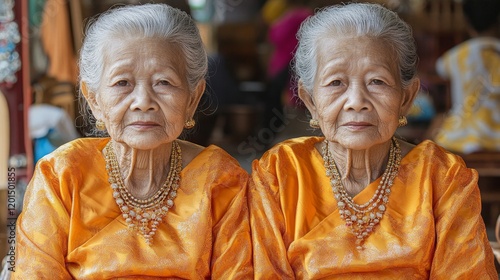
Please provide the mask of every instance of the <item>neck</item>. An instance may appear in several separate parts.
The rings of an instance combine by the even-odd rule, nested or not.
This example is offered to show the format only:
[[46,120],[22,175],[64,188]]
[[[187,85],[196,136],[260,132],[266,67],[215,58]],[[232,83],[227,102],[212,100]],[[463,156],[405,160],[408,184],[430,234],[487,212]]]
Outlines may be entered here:
[[341,177],[343,185],[344,185],[348,194],[354,196],[358,194],[372,182],[382,175],[387,165],[389,152],[391,144],[391,140],[364,150],[354,150],[346,148],[337,143],[332,142],[328,142],[331,153]]
[[156,192],[162,185],[166,179],[170,165],[170,157],[172,149],[172,143],[164,144],[154,149],[148,150],[140,150],[132,148],[123,143],[113,142],[113,146],[120,170],[121,175],[126,188],[130,191],[131,194],[138,198],[147,198]]

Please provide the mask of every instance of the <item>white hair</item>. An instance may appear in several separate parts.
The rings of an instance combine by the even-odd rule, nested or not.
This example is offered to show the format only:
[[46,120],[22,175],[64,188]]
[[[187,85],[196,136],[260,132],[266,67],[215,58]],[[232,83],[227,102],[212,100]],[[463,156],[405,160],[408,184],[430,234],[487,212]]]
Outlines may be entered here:
[[[186,63],[187,82],[191,92],[195,89],[199,82],[206,77],[208,65],[206,52],[198,29],[193,19],[186,13],[180,10],[164,4],[144,4],[123,6],[108,10],[97,17],[90,20],[87,26],[79,60],[80,81],[85,82],[89,91],[96,92],[100,85],[104,63],[104,51],[106,46],[113,43],[113,38],[157,38],[177,45],[181,50]],[[82,113],[88,116],[88,110],[85,100],[80,94],[80,98],[83,102]],[[91,115],[84,118],[84,122],[94,122]]]
[[318,42],[323,38],[334,36],[337,34],[344,35],[367,36],[379,39],[384,41],[392,47],[397,56],[401,82],[404,87],[408,86],[412,80],[416,77],[418,61],[415,43],[412,32],[411,27],[406,23],[394,12],[385,8],[379,4],[359,3],[350,3],[352,4],[330,6],[320,10],[303,22],[297,34],[299,43],[295,54],[293,66],[297,80],[301,81],[305,89],[310,93],[313,91],[314,81],[316,73],[317,51]]

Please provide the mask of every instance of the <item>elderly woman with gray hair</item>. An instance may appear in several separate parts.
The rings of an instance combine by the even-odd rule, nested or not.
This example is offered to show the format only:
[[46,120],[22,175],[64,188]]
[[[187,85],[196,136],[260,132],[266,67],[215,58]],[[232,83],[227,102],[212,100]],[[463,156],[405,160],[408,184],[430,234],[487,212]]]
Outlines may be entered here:
[[477,172],[466,167],[462,159],[429,141],[425,141],[416,146],[394,136],[398,127],[406,124],[405,116],[410,108],[420,85],[417,75],[417,54],[410,27],[393,12],[377,4],[355,3],[328,7],[319,11],[303,23],[298,33],[299,45],[295,55],[295,70],[298,81],[299,96],[311,114],[310,126],[321,130],[323,137],[304,137],[287,140],[275,146],[253,163],[252,180],[249,189],[249,200],[254,258],[255,279],[497,279],[492,254],[481,215],[480,195],[477,183]]
[[252,260],[246,196],[247,174],[231,156],[216,146],[203,147],[177,139],[184,130],[194,127],[193,115],[205,88],[205,77],[207,69],[207,58],[196,24],[187,14],[164,4],[148,4],[120,7],[106,12],[93,21],[87,30],[80,56],[80,90],[91,109],[96,130],[110,137],[82,138],[69,143],[39,161],[25,196],[24,208],[17,223],[17,249],[14,279],[102,279],[121,278],[244,279],[252,276]]

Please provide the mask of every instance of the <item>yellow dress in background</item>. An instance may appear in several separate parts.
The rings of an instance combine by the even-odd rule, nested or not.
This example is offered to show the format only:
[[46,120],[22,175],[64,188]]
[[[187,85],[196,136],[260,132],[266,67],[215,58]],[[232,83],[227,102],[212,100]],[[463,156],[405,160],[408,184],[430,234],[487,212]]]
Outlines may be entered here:
[[[356,237],[351,233],[340,216],[321,155],[313,145],[325,139],[318,137],[303,137],[286,141],[271,149],[258,161],[253,162],[252,181],[249,188],[249,202],[254,258],[255,279],[497,279],[492,252],[481,216],[480,194],[477,183],[477,172],[467,168],[459,157],[446,152],[431,141],[426,141],[417,146],[402,159],[399,172],[392,187],[386,211],[380,223],[366,240],[362,251],[357,251],[355,243]],[[354,198],[359,205],[371,199],[380,181],[380,177]]]
[[436,71],[442,77],[450,80],[451,106],[435,139],[436,143],[450,151],[467,154],[479,151],[500,151],[500,39],[492,37],[475,37],[459,44],[443,54],[436,62]]
[[211,277],[215,279],[252,279],[252,256],[247,204],[245,195],[248,175],[231,156],[216,146],[208,146],[182,170],[178,195],[173,208],[168,212],[154,237],[152,246],[147,245],[142,237],[134,231],[129,230],[113,197],[101,151],[109,140],[108,138],[89,138],[76,140],[63,146],[47,157],[39,161],[33,178],[26,192],[23,211],[18,219],[16,264],[12,279],[152,279],[163,278],[203,279]]

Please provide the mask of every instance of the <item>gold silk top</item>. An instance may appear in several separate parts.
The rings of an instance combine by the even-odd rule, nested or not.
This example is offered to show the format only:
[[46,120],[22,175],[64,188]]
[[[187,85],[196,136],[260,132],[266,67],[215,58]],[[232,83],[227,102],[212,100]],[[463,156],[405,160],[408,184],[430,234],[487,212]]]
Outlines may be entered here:
[[[318,137],[303,137],[285,141],[264,154],[260,160],[253,162],[252,180],[249,189],[249,202],[254,258],[255,279],[497,279],[492,252],[481,216],[480,194],[477,183],[478,177],[477,172],[466,167],[462,159],[444,150],[431,141],[426,141],[415,147],[402,159],[398,175],[395,179],[383,218],[363,244],[364,250],[356,250],[355,237],[349,230],[340,216],[322,157],[314,145],[325,139]],[[363,204],[372,197],[380,181],[379,177],[354,198],[356,203]]]
[[68,143],[38,162],[34,175],[25,194],[24,207],[17,224],[17,246],[15,271],[12,275],[14,279],[156,279],[160,278],[177,279],[251,279],[253,274],[251,244],[246,193],[248,175],[231,156],[216,146],[208,146],[181,171],[180,187],[174,205],[166,215],[153,238],[152,247],[146,244],[143,237],[129,229],[112,195],[112,189],[109,183],[102,151],[110,138],[85,138]]

